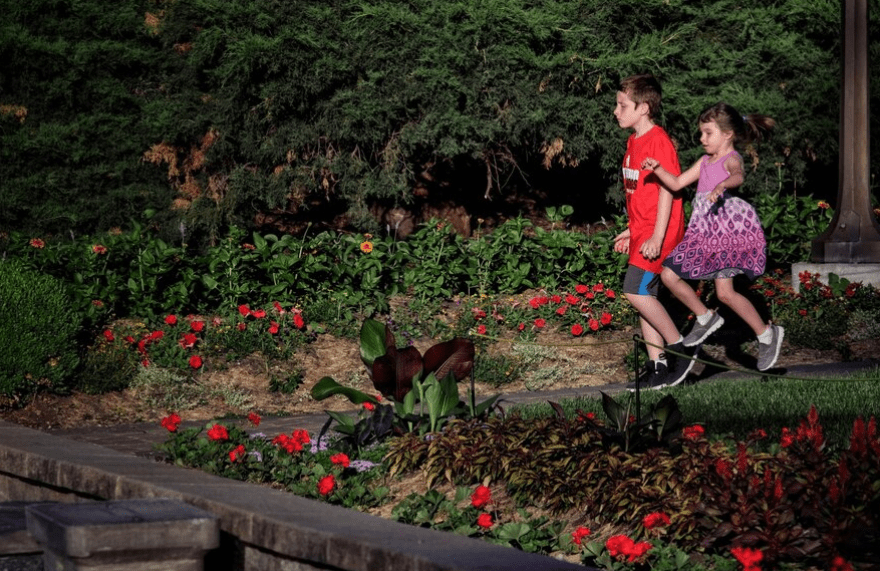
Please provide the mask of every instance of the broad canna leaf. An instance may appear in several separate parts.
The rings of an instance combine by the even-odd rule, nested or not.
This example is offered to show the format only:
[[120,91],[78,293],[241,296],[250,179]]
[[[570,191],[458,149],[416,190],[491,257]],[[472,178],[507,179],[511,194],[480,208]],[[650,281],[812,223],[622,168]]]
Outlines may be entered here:
[[457,380],[461,380],[467,377],[473,368],[475,355],[475,347],[472,341],[461,338],[455,338],[451,340],[437,344],[428,349],[424,356],[424,373],[434,373],[438,379],[443,379],[451,374]]
[[389,347],[386,353],[373,361],[372,374],[374,387],[385,396],[390,396],[399,401],[412,389],[414,378],[418,380],[423,372],[423,363],[421,355],[415,347],[408,347],[401,349]]
[[319,380],[313,387],[310,394],[316,401],[320,401],[337,394],[340,394],[346,397],[352,402],[356,404],[362,404],[366,402],[377,403],[375,397],[353,388],[341,385],[332,378],[328,376]]
[[393,334],[385,324],[373,319],[367,319],[363,322],[360,334],[360,352],[361,358],[369,371],[372,372],[372,367],[375,359],[386,354],[388,347],[394,347],[395,345]]

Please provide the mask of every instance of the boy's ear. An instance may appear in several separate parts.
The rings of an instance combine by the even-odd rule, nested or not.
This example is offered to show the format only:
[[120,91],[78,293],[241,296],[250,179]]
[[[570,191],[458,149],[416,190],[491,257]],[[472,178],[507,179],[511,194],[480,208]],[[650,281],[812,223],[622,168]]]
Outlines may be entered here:
[[650,117],[650,105],[646,102],[642,102],[637,104],[635,109],[637,113]]

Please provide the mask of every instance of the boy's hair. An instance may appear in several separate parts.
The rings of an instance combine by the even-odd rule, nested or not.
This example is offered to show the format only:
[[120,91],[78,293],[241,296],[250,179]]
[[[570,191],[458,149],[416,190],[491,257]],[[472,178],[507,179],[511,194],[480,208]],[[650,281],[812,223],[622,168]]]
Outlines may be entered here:
[[620,91],[627,94],[632,101],[637,105],[644,103],[648,104],[649,112],[649,118],[653,119],[659,112],[662,98],[662,90],[659,81],[651,74],[638,74],[622,79],[620,83]]
[[734,142],[749,143],[753,141],[759,141],[775,127],[775,121],[766,115],[756,114],[742,115],[733,107],[723,102],[719,102],[703,111],[699,117],[699,123],[715,122],[721,131],[732,131],[734,135]]

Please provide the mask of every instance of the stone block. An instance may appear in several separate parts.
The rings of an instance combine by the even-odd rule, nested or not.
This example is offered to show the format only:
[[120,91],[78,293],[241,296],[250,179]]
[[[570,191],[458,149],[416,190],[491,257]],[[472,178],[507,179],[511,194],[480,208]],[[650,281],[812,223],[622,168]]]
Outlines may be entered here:
[[110,571],[202,571],[205,552],[219,546],[219,523],[214,515],[184,503],[166,499],[140,499],[70,504],[43,504],[28,506],[25,511],[27,527],[31,535],[43,548],[45,569],[64,571],[87,570]]

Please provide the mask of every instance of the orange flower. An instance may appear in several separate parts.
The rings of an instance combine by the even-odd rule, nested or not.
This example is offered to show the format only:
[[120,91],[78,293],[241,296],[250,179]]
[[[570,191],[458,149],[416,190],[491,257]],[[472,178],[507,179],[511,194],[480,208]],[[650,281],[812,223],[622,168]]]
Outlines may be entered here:
[[92,251],[96,254],[102,255],[107,253],[107,249],[105,246],[98,244],[92,246]]
[[29,243],[33,247],[38,249],[42,249],[45,247],[45,243],[42,239],[36,238],[32,238]]
[[830,204],[828,202],[824,201],[820,201],[817,203],[817,207],[824,210],[830,208]]
[[360,244],[360,250],[364,253],[371,253],[373,250],[373,246],[372,242],[369,241],[365,241]]

